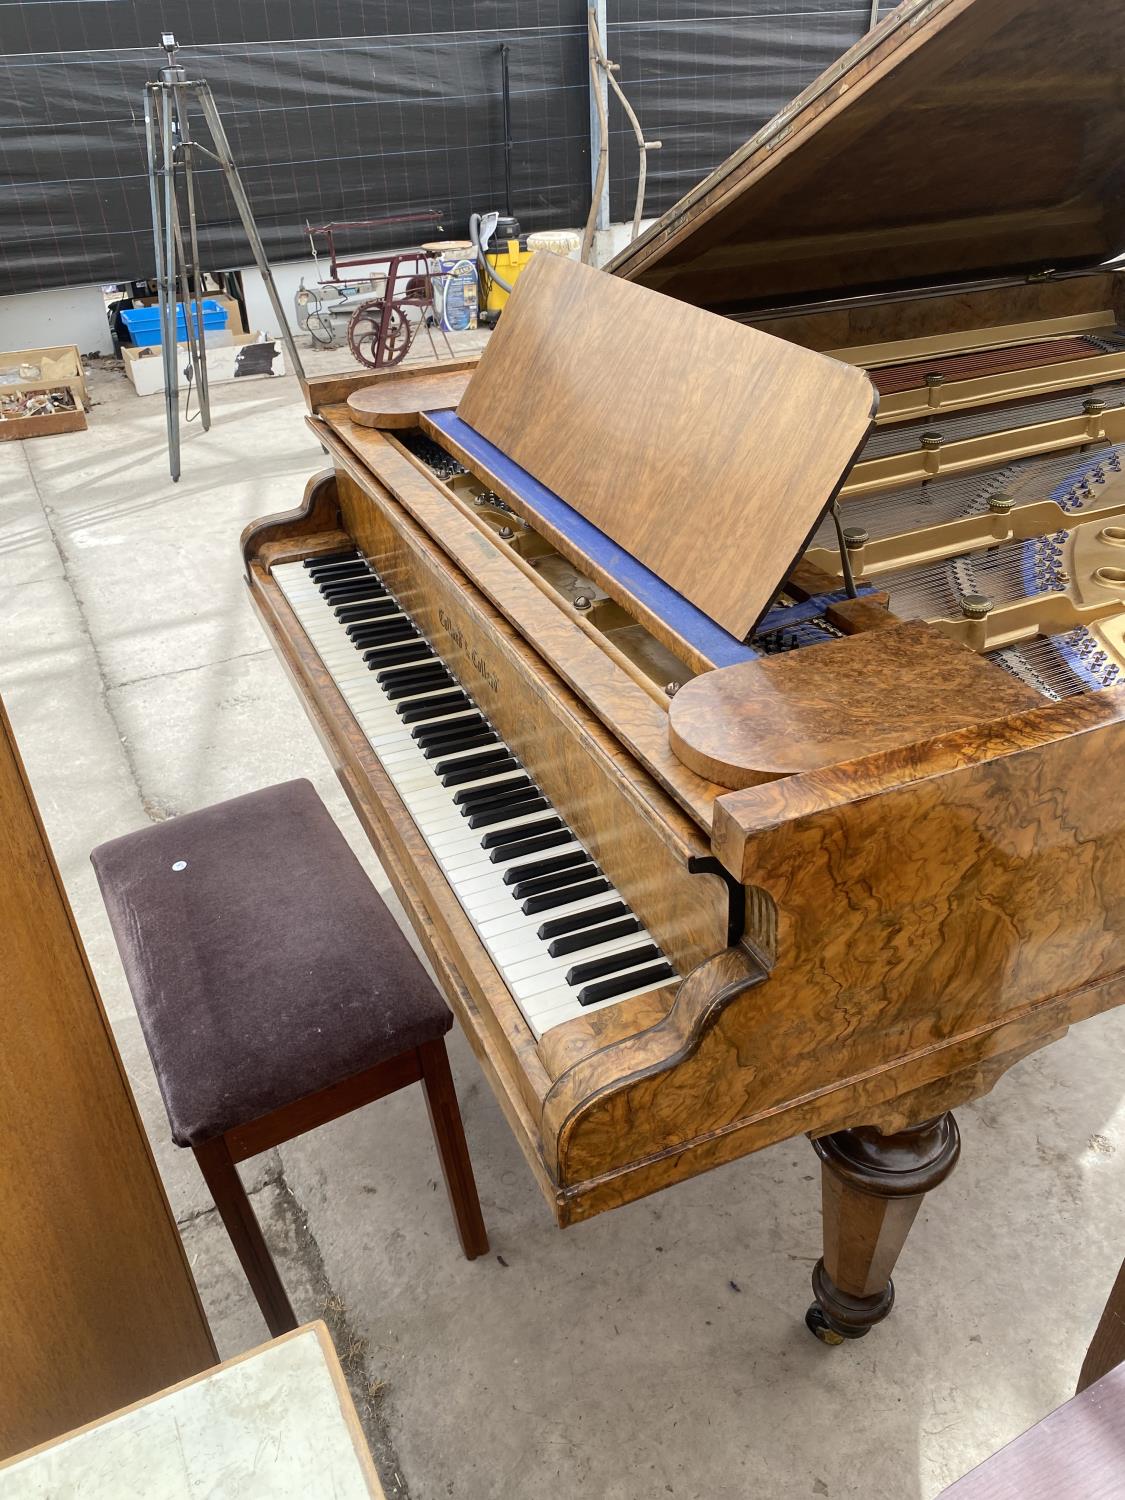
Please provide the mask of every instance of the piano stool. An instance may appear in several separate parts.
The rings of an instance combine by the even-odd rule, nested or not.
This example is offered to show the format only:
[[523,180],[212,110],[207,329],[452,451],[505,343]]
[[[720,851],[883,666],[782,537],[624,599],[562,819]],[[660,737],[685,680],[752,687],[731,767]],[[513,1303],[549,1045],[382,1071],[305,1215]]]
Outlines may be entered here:
[[437,1150],[464,1253],[470,1260],[488,1251],[487,1237],[445,1047],[453,1017],[310,783],[301,779],[260,790],[106,842],[91,855],[177,1146],[192,1148],[271,1333],[276,1336],[298,1325],[237,1171],[236,1164],[415,1082],[423,1084]]

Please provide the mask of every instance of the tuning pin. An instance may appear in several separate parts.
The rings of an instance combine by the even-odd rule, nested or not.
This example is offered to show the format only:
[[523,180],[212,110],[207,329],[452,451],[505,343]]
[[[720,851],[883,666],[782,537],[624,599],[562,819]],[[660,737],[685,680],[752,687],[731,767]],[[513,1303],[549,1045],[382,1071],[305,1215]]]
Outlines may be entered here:
[[968,619],[983,619],[994,609],[994,601],[989,597],[984,595],[971,593],[961,595],[960,602],[962,613]]

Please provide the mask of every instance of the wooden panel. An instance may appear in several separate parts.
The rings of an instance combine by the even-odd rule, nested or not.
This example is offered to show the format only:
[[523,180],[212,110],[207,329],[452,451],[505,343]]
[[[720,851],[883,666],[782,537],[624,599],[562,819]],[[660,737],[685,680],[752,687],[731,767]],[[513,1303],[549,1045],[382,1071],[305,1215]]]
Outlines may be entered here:
[[674,303],[561,257],[540,255],[525,270],[457,411],[462,419],[736,637],[744,637],[769,603],[854,457],[870,425],[876,397],[865,373]]
[[470,380],[471,371],[450,372],[435,370],[397,381],[370,386],[354,392],[347,398],[347,406],[352,420],[359,425],[384,429],[408,429],[416,426],[421,412],[457,407]]
[[1093,264],[1117,255],[1125,242],[1125,172],[1120,151],[1125,104],[1107,60],[1125,52],[1125,11],[1116,0],[1091,0],[1077,8],[1051,0],[909,0],[862,40],[611,264],[610,270],[701,306],[731,312],[797,297],[832,296],[874,288]]
[[[630,1042],[614,1048],[582,1061],[556,1081],[544,1116],[559,1136],[560,1181],[583,1183],[578,1216],[625,1192],[630,1163],[659,1152],[665,1182],[805,1129],[820,1133],[858,1122],[899,1129],[988,1091],[1011,1062],[1060,1035],[1068,1024],[1125,999],[1125,813],[1115,792],[1115,768],[1125,750],[1125,691],[1111,689],[937,741],[932,751],[891,752],[857,764],[774,782],[719,799],[717,821],[729,806],[743,817],[739,860],[728,863],[751,888],[749,943],[773,955],[766,983],[713,1004],[689,1054],[670,1067],[627,1071]],[[588,1179],[616,1157],[619,1171],[597,1187]],[[719,827],[716,850],[728,845]]]
[[0,703],[0,1035],[0,1293],[5,1332],[0,1371],[0,1457],[30,1447],[215,1363],[216,1356],[195,1287],[11,733]]
[[1012,282],[921,291],[917,295],[871,296],[773,311],[753,318],[754,325],[763,331],[855,363],[865,364],[872,358],[916,358],[932,350],[990,345],[996,325],[1019,325],[1018,338],[1038,337],[1037,323],[1051,333],[1101,326],[1103,311],[1113,303],[1118,284],[1125,280],[1119,273],[1065,273],[1056,279]]
[[801,651],[782,654],[712,672],[688,682],[670,702],[669,740],[677,755],[694,771],[729,787],[739,788],[917,742],[1042,705],[1043,698],[1028,686],[923,622],[877,629]]
[[1125,1361],[1125,1261],[1123,1261],[1084,1359],[1076,1388],[1078,1393]]

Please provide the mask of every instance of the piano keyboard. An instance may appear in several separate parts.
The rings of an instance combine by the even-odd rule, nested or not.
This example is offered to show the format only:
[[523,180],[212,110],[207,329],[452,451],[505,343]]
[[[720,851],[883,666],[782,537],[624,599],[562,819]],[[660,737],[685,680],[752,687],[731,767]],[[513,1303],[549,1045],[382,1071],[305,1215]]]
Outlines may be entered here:
[[662,951],[414,623],[357,551],[276,566],[271,573],[359,724],[538,1040],[548,1030],[576,1017],[650,991],[678,977]]

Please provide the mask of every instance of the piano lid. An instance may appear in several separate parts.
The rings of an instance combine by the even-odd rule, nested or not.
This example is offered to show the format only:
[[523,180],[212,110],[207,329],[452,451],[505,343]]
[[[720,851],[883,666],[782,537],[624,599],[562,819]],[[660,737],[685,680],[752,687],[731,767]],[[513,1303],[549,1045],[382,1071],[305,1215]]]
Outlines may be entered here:
[[702,307],[734,316],[770,305],[1095,265],[1125,250],[1125,4],[1118,0],[907,0],[607,267],[614,273]]
[[[523,273],[458,406],[457,417],[593,527],[555,526],[552,535],[574,561],[599,563],[589,537],[606,537],[734,637],[744,638],[773,601],[789,567],[817,525],[869,430],[878,398],[864,371],[647,291],[562,257],[541,252]],[[631,597],[626,571],[609,560],[599,573],[609,594],[628,607]],[[551,522],[530,484],[516,490],[522,514]]]

